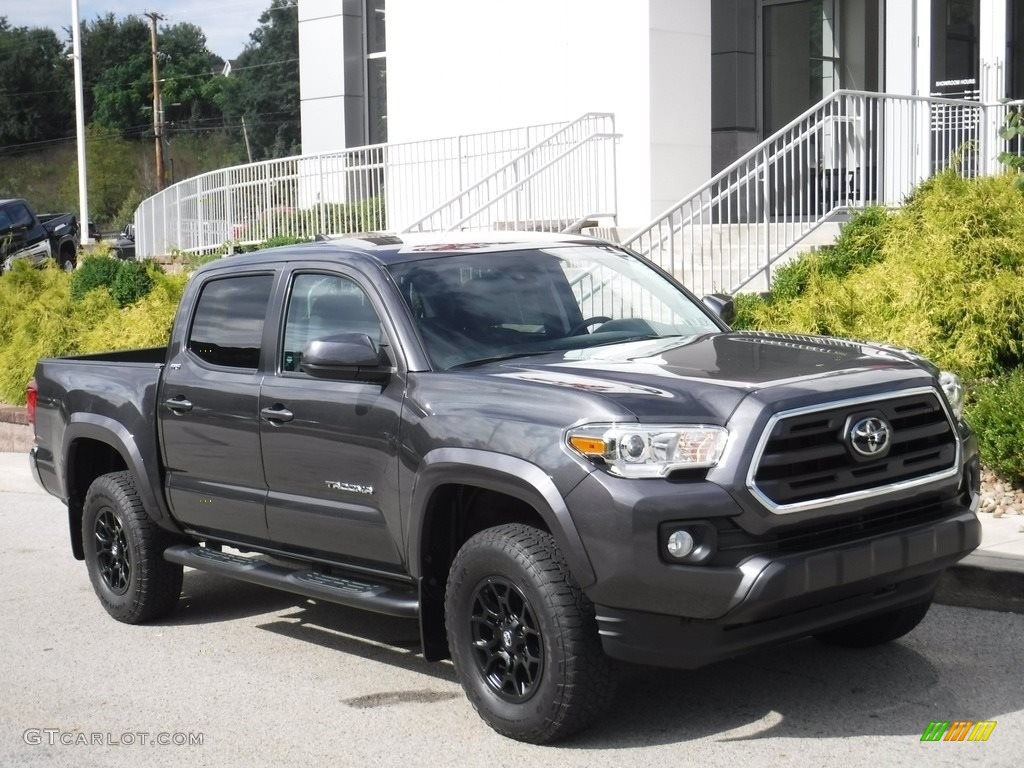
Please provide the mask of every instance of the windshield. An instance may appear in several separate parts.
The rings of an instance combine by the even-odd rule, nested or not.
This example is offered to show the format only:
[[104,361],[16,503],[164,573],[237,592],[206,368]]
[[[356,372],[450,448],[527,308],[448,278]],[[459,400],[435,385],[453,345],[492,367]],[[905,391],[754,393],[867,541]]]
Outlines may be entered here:
[[693,336],[720,330],[695,302],[641,260],[616,247],[596,246],[568,246],[497,253],[474,253],[396,264],[390,268],[416,323],[435,369],[448,369],[500,359],[576,349],[643,338]]

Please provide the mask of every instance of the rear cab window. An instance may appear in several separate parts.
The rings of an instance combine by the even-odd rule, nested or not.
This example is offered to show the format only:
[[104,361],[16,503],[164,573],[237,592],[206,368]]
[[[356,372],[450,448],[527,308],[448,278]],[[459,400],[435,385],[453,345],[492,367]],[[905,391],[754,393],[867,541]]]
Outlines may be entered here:
[[264,324],[267,316],[274,277],[271,273],[235,276],[210,280],[202,288],[195,310],[187,344],[188,351],[200,360],[213,366],[256,370],[259,366]]

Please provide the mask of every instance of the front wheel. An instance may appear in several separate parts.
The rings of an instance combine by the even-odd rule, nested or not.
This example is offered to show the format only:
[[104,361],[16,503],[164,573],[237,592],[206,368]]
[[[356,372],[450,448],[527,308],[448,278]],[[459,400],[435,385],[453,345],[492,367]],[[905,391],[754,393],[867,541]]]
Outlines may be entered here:
[[921,602],[895,609],[831,630],[815,635],[816,639],[826,644],[854,648],[865,648],[890,642],[909,633],[923,620],[931,605],[931,598]]
[[510,524],[484,530],[470,538],[459,551],[451,568],[446,595],[445,615],[450,652],[462,686],[477,712],[496,731],[519,741],[548,744],[585,728],[601,714],[614,695],[615,679],[613,665],[601,648],[593,607],[574,580],[552,535],[526,525]]
[[182,566],[164,561],[163,552],[172,542],[171,536],[148,517],[129,472],[118,472],[101,476],[94,481],[87,492],[84,506],[82,531],[85,560],[93,588],[106,611],[118,621],[134,624],[160,618],[173,610],[180,596],[183,574]]

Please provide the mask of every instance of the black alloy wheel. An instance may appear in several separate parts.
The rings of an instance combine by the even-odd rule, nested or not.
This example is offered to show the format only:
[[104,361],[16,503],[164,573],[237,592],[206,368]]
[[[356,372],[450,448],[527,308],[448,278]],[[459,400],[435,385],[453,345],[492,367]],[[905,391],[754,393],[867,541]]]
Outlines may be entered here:
[[97,515],[94,531],[96,542],[96,557],[100,575],[107,587],[116,595],[122,595],[128,590],[131,574],[131,556],[124,528],[116,514],[111,509],[104,509]]
[[473,655],[480,673],[495,692],[504,700],[517,703],[525,702],[533,696],[544,669],[544,642],[534,611],[521,589],[510,581],[498,576],[489,576],[477,586],[473,598],[470,633],[472,639]]

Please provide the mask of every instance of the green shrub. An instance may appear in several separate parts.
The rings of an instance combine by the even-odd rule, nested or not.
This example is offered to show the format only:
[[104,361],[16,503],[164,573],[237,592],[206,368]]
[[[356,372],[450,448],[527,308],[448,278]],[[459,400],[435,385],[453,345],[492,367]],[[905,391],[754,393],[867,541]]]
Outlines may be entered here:
[[1024,363],[1024,199],[1009,175],[967,180],[947,171],[925,182],[897,213],[871,210],[850,222],[834,248],[808,256],[803,267],[794,266],[786,273],[780,270],[781,286],[772,292],[770,301],[749,306],[747,327],[805,333],[815,333],[882,341],[916,350],[939,364],[969,378],[993,376]]
[[110,294],[118,305],[122,308],[133,304],[148,294],[152,288],[154,283],[149,267],[145,263],[136,261],[121,261],[113,282],[109,287]]
[[72,275],[70,288],[72,298],[80,300],[84,298],[86,294],[95,289],[100,288],[110,289],[117,277],[121,264],[120,260],[107,256],[88,256],[82,260],[78,268]]
[[967,411],[967,418],[978,433],[979,446],[983,462],[1002,477],[1017,483],[1024,481],[1024,369],[1018,368],[1007,375],[978,384],[974,389],[972,402]]

